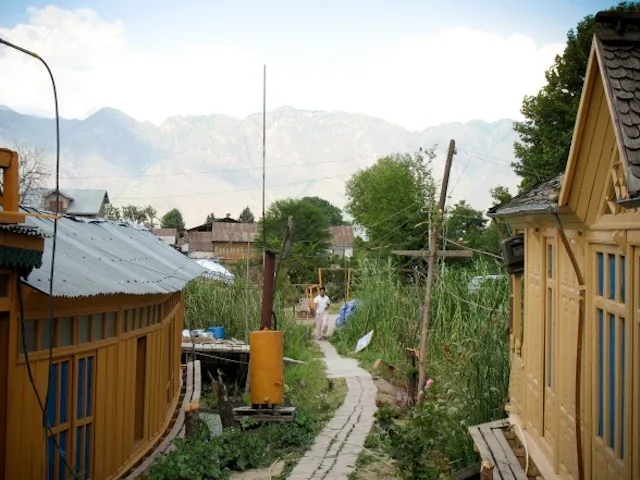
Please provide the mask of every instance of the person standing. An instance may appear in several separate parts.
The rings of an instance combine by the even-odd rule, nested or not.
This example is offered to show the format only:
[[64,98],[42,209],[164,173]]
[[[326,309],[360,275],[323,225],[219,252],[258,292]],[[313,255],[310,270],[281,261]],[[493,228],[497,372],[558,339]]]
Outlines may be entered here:
[[329,297],[325,295],[325,290],[324,286],[320,286],[320,294],[315,297],[313,302],[316,314],[316,338],[320,340],[326,339],[326,337],[328,326],[328,309],[330,305],[330,301]]

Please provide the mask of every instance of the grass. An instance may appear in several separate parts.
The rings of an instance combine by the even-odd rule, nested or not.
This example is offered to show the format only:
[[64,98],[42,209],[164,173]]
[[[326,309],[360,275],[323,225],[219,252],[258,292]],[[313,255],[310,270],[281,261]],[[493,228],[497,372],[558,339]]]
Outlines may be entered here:
[[[429,323],[429,343],[427,361],[427,376],[434,382],[427,392],[428,400],[419,408],[401,412],[405,422],[401,427],[394,419],[401,413],[381,410],[378,421],[386,430],[385,448],[398,462],[400,472],[407,478],[430,478],[429,469],[443,470],[445,464],[454,469],[461,468],[476,461],[473,445],[467,433],[468,426],[504,417],[504,404],[507,398],[509,373],[508,336],[508,290],[506,280],[485,283],[473,294],[467,288],[472,276],[496,273],[496,265],[478,260],[472,268],[442,266],[434,290],[432,314]],[[331,339],[342,354],[352,353],[357,340],[369,331],[375,330],[371,344],[356,356],[365,367],[370,368],[378,357],[394,365],[400,377],[412,372],[405,359],[406,348],[417,348],[419,344],[421,305],[425,289],[397,276],[391,265],[364,261],[352,296],[361,301],[361,307]],[[446,461],[432,457],[434,452],[443,454]]]
[[[311,339],[311,326],[299,324],[286,311],[279,295],[275,295],[274,310],[278,323],[278,329],[284,331],[284,355],[307,362],[302,364],[285,365],[285,405],[296,406],[296,417],[293,422],[275,423],[258,425],[251,421],[244,422],[240,427],[224,431],[221,435],[211,437],[206,427],[201,428],[197,439],[176,441],[177,449],[171,453],[160,457],[149,471],[148,480],[204,480],[227,479],[231,472],[267,467],[279,460],[285,460],[285,467],[279,478],[285,479],[299,457],[310,447],[314,439],[344,400],[346,393],[346,384],[344,380],[327,380],[319,348]],[[224,326],[228,337],[246,340],[249,332],[258,328],[261,308],[261,291],[247,284],[241,278],[233,285],[227,285],[211,280],[197,280],[187,286],[185,297],[187,328],[194,329],[217,325]]]

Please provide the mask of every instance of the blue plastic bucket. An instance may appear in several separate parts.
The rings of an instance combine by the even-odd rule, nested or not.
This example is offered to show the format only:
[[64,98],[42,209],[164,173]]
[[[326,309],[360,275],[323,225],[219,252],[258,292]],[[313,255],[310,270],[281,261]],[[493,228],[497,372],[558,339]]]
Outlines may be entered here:
[[225,330],[223,326],[216,326],[214,327],[210,327],[206,330],[212,334],[215,339],[224,339],[225,337]]

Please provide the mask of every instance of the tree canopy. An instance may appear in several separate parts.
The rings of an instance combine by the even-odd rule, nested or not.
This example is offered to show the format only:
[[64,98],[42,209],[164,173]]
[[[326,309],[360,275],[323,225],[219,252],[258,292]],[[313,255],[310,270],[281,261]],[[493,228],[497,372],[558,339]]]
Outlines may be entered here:
[[329,219],[330,225],[335,226],[347,225],[343,218],[342,210],[332,204],[328,201],[319,197],[316,196],[312,197],[304,197],[300,200],[309,204],[318,207]]
[[[514,146],[517,160],[511,164],[517,175],[521,176],[520,191],[526,190],[564,171],[567,163],[574,126],[580,101],[593,35],[596,27],[593,15],[588,15],[581,20],[575,29],[571,29],[567,34],[567,45],[563,53],[557,56],[554,63],[546,73],[547,84],[536,95],[524,97],[521,112],[525,118],[524,122],[514,122],[514,129],[518,134],[520,139]],[[623,2],[608,10],[620,12],[640,12],[640,2]]]
[[249,207],[250,206],[248,206],[243,209],[238,218],[239,221],[245,223],[253,223],[255,222],[255,218],[253,213]]
[[427,227],[423,224],[427,218],[427,211],[435,208],[435,183],[432,176],[431,163],[435,156],[434,148],[426,150],[422,150],[414,154],[395,155],[381,158],[372,166],[353,175],[346,184],[347,203],[345,211],[353,217],[355,222],[365,230],[369,246],[384,249],[388,246],[400,249],[421,248],[425,243]]
[[208,224],[215,222],[216,218],[214,213],[212,212],[213,213],[209,213],[206,218],[205,223]]
[[110,220],[123,220],[144,225],[148,228],[154,228],[157,217],[157,212],[155,208],[150,205],[144,207],[140,207],[133,205],[118,207],[109,204],[105,206],[104,217]]
[[[464,199],[456,204],[447,212],[444,231],[444,235],[457,243],[473,248],[480,249],[484,246],[483,243],[487,220],[484,216],[482,211],[473,209]],[[462,248],[455,245],[447,246],[452,249]]]
[[331,234],[329,230],[329,219],[320,208],[299,199],[284,199],[273,202],[265,214],[265,219],[259,221],[259,233],[256,243],[256,247],[261,250],[263,246],[262,236],[264,231],[266,238],[266,247],[279,254],[289,216],[293,216],[293,229],[291,253],[283,264],[293,283],[306,283],[314,279],[316,267],[325,266],[329,258],[329,250],[331,243]]
[[176,208],[174,208],[166,213],[161,220],[161,228],[175,228],[181,230],[185,229],[185,223],[181,212]]

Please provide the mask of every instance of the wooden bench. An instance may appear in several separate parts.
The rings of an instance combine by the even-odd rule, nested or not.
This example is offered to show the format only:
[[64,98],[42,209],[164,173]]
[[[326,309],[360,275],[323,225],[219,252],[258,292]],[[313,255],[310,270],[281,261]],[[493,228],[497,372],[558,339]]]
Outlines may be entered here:
[[481,457],[483,466],[490,466],[493,477],[487,477],[496,480],[527,480],[528,478],[523,468],[519,462],[515,454],[504,433],[504,429],[510,426],[508,419],[505,419],[469,427],[468,430]]
[[175,449],[173,442],[174,439],[180,436],[184,429],[185,415],[185,406],[193,402],[199,402],[201,393],[201,365],[199,360],[188,362],[184,374],[180,377],[181,386],[181,390],[184,386],[184,396],[181,404],[178,409],[176,418],[172,425],[156,447],[142,459],[134,469],[130,470],[124,478],[127,480],[134,480],[146,472],[150,467],[158,456],[170,452]]

